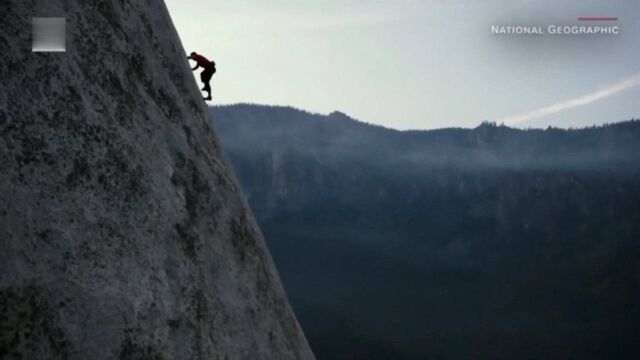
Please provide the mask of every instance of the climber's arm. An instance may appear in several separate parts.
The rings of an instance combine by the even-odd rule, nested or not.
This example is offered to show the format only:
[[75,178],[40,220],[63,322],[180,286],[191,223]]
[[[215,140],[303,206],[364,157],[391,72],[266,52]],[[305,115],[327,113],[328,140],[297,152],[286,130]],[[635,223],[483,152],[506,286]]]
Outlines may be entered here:
[[[194,70],[198,69],[199,65],[200,64],[196,63],[196,66],[192,68],[192,71],[196,71]],[[191,56],[187,56],[187,59],[190,60],[196,60]]]

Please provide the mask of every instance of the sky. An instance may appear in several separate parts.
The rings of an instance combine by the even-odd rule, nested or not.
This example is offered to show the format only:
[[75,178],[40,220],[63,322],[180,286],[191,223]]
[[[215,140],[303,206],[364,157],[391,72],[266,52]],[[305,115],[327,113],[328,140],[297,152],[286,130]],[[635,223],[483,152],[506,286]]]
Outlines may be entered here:
[[[214,104],[252,103],[289,106],[324,114],[339,110],[358,120],[398,129],[428,129],[448,127],[474,127],[486,120],[518,127],[578,127],[620,121],[640,117],[640,0],[557,0],[553,1],[521,0],[392,0],[383,1],[365,0],[165,0],[186,51],[196,51],[215,61],[218,67],[212,83]],[[490,33],[493,25],[582,25],[587,24],[620,26],[619,35],[498,35]],[[616,16],[618,21],[583,22],[576,19],[581,16]]]

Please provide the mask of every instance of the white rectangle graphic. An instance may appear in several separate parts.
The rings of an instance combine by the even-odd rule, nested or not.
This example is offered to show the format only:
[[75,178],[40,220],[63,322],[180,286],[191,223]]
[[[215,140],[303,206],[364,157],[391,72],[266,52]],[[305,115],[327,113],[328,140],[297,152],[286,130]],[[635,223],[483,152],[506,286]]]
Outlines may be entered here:
[[33,35],[32,42],[32,52],[66,52],[66,19],[59,17],[49,17],[45,18],[41,17],[34,17],[32,20]]

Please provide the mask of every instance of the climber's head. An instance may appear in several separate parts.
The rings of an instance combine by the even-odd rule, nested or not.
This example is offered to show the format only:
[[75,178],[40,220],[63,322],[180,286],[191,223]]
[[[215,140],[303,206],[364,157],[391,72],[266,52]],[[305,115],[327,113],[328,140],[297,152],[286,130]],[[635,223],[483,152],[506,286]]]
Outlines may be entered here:
[[194,58],[197,54],[196,52],[192,52],[190,55],[190,58]]

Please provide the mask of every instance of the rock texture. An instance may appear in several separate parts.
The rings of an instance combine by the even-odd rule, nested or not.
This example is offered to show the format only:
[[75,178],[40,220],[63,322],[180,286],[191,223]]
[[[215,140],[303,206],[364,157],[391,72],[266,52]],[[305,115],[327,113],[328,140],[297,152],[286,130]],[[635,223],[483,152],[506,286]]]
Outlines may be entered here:
[[[65,1],[4,0],[0,6],[0,265],[0,357],[10,359],[305,359],[314,358],[291,310],[266,246],[219,146],[206,109],[187,64],[186,55],[164,5],[160,0]],[[31,21],[32,16],[62,16],[67,18],[67,53],[31,53]]]

